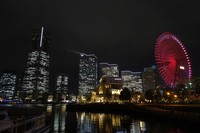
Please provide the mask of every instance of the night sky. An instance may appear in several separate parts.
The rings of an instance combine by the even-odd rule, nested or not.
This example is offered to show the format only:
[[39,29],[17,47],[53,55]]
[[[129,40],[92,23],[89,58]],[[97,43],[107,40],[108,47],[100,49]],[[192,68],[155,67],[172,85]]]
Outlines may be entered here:
[[50,32],[52,36],[50,47],[50,66],[51,82],[54,81],[53,75],[58,72],[67,72],[71,78],[70,81],[74,84],[77,77],[78,63],[78,56],[75,51],[91,54],[95,54],[98,58],[99,62],[117,63],[121,70],[143,71],[144,67],[148,67],[155,64],[154,55],[154,49],[156,38],[162,33],[168,31],[174,33],[182,42],[186,48],[190,57],[192,63],[193,75],[200,76],[200,60],[199,62],[200,54],[199,50],[200,48],[200,5],[198,1],[168,0],[136,0],[112,0],[114,1],[106,0],[82,0],[78,1],[74,0],[0,0],[0,6],[1,25],[0,34],[0,59],[1,61],[0,70],[9,69],[13,69],[22,72],[25,70],[28,53],[30,51],[31,41],[31,34],[34,29],[40,29],[43,25],[46,30]]

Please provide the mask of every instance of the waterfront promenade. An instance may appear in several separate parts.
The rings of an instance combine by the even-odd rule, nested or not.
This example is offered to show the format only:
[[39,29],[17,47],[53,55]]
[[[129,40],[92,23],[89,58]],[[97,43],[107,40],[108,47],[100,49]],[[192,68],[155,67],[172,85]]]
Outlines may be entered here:
[[200,105],[198,104],[132,104],[126,103],[128,104],[109,103],[105,104],[99,103],[92,103],[88,104],[67,104],[67,111],[82,111],[91,112],[108,113],[112,113],[125,114],[123,113],[138,115],[143,117],[147,117],[163,119],[169,120],[176,121],[188,122],[196,124],[200,124]]

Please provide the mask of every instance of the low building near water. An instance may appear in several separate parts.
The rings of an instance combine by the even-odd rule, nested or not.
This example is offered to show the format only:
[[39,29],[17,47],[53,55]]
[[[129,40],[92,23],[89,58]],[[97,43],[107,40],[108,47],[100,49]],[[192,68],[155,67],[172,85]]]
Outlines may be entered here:
[[118,77],[102,77],[100,80],[99,86],[97,90],[93,92],[92,91],[91,101],[94,102],[115,102],[119,101],[119,96],[122,90],[122,79]]

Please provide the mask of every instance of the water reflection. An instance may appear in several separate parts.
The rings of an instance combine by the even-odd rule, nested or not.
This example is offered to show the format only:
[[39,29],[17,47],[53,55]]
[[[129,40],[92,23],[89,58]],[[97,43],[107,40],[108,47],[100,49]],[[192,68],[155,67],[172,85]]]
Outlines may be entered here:
[[146,123],[143,121],[136,120],[132,120],[130,127],[130,133],[146,133]]
[[78,112],[77,115],[77,120],[78,124],[77,125],[78,129],[77,131],[81,133],[89,132],[91,133],[95,132],[102,133],[108,133],[126,131],[126,129],[121,127],[121,123],[120,119],[121,117],[116,115],[108,114],[89,113],[82,112]]
[[55,105],[48,105],[47,108],[47,113],[52,115],[53,124],[52,128],[52,132],[57,133],[188,133],[195,133],[199,131],[199,129],[198,128],[194,129],[189,127],[180,127],[176,125],[170,125],[166,123],[162,123],[162,122],[145,119],[142,120],[137,118],[137,119],[128,115],[107,114],[103,113],[99,113],[77,112],[66,112],[66,105],[62,104],[59,104]]
[[143,121],[138,122],[140,123],[140,130],[144,132],[145,130],[146,132],[146,123]]
[[64,104],[54,104],[52,105],[47,105],[47,114],[52,115],[53,122],[52,123],[52,132],[57,133],[64,133],[65,131],[66,115],[66,105]]

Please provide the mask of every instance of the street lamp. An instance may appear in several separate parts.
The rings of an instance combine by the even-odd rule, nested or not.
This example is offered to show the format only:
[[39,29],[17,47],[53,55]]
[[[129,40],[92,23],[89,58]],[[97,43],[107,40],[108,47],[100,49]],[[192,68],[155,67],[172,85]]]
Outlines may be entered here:
[[170,103],[171,103],[170,96],[170,92],[165,93],[167,94],[167,98],[169,102]]
[[137,96],[137,104],[140,100],[140,97],[142,96],[138,95]]

